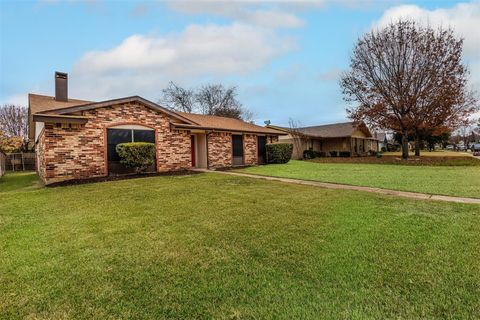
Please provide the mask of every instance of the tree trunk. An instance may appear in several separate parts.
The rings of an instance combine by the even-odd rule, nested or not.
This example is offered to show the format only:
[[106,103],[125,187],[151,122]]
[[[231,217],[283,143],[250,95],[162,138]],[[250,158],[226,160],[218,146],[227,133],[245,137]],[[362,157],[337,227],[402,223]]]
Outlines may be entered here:
[[415,156],[420,156],[420,141],[418,133],[415,133]]
[[402,158],[406,160],[407,158],[408,160],[408,151],[409,153],[408,146],[408,133],[405,129],[402,134]]

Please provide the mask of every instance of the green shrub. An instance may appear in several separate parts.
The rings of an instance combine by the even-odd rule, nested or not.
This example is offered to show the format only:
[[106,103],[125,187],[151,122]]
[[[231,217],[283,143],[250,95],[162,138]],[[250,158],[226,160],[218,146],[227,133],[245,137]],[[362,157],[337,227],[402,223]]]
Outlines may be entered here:
[[129,143],[121,143],[116,146],[116,150],[119,155],[121,159],[121,163],[127,166],[127,167],[134,168],[137,173],[144,172],[150,166],[155,163],[156,148],[154,143],[140,142],[131,142]]
[[318,151],[314,151],[310,149],[311,150],[304,150],[303,154],[303,158],[306,159],[312,159],[320,157],[325,157],[327,156],[326,152]]
[[303,154],[303,158],[306,159],[312,159],[316,157],[316,152],[312,150],[304,150]]
[[271,163],[286,163],[291,159],[293,150],[293,144],[289,143],[275,143],[271,144],[267,144],[266,146],[268,162]]

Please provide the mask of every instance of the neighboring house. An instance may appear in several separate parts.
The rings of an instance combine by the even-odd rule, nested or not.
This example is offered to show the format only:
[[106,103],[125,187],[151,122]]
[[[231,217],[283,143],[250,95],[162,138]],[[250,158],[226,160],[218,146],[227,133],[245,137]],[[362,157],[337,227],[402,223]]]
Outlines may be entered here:
[[316,126],[296,128],[291,129],[287,128],[269,125],[268,127],[284,131],[288,135],[279,137],[280,142],[288,142],[293,143],[294,147],[293,156],[294,159],[302,159],[304,150],[311,150],[324,153],[333,156],[360,156],[367,155],[368,151],[378,151],[378,142],[373,136],[367,126],[362,122],[358,123],[352,122],[345,123],[339,123]]
[[388,142],[387,135],[385,132],[379,132],[375,131],[374,136],[375,138],[378,142],[378,148],[379,152],[383,148],[387,149]]
[[68,99],[67,73],[55,73],[55,97],[29,94],[29,137],[34,139],[37,156],[37,171],[42,180],[47,184],[65,180],[98,177],[130,172],[121,163],[115,148],[118,143],[135,141],[142,142],[151,142],[156,144],[156,163],[149,171],[164,172],[200,168],[220,168],[238,165],[254,165],[266,162],[266,144],[278,141],[279,135],[286,134],[281,131],[256,125],[239,120],[228,118],[175,112],[162,107],[157,104],[137,96],[98,102]]

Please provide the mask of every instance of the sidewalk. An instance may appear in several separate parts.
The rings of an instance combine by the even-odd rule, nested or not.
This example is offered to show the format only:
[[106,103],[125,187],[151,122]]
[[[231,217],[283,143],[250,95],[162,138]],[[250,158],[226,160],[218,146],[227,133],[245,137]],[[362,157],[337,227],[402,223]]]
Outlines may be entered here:
[[371,187],[340,184],[312,181],[288,178],[265,176],[227,171],[217,171],[202,169],[197,169],[194,171],[216,173],[236,176],[247,177],[266,180],[283,182],[288,183],[313,186],[332,189],[338,189],[368,192],[387,195],[391,195],[413,199],[442,201],[459,203],[474,204],[480,204],[480,199],[472,198],[428,194],[422,193],[401,191]]

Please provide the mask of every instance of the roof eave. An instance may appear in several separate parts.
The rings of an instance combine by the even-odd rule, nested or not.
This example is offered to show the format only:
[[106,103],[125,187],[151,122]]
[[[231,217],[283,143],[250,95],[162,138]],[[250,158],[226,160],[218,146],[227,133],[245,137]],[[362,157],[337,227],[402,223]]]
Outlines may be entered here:
[[192,124],[197,124],[191,120],[165,108],[155,103],[143,98],[139,96],[131,96],[129,97],[102,101],[67,107],[61,108],[40,112],[43,114],[65,114],[86,111],[99,108],[112,106],[113,105],[132,102],[136,101],[141,103],[150,108],[157,111],[162,112],[172,117],[185,122]]
[[38,114],[34,114],[33,117],[33,122],[55,123],[74,123],[83,124],[88,122],[88,118],[87,117],[79,116],[72,116],[56,115]]
[[222,128],[205,126],[195,125],[191,125],[175,123],[171,123],[171,124],[174,128],[183,129],[194,129],[205,130],[221,132],[237,132],[248,133],[272,135],[286,135],[288,134],[280,131],[274,132],[269,131],[253,130],[236,129],[228,128]]

